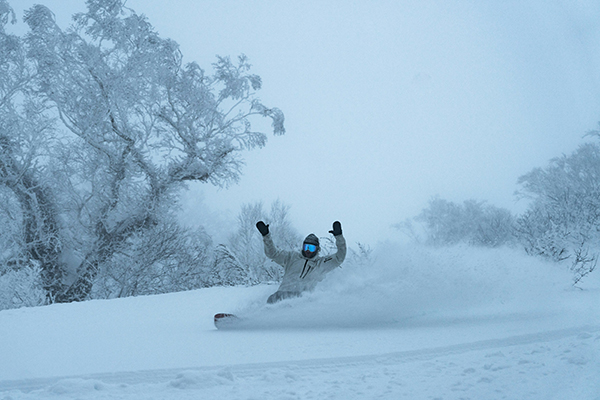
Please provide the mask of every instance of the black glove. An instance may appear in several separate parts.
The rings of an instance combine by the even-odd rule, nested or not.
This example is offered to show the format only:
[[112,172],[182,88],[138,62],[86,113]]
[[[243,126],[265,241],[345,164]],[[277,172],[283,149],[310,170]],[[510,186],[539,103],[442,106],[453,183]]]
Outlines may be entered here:
[[264,225],[266,224],[262,221],[258,221],[256,225],[257,228],[262,235],[263,236],[265,236],[269,234],[269,228],[268,230],[269,225]]
[[333,229],[328,232],[334,235],[334,236],[338,236],[342,234],[341,224],[339,221],[335,221],[333,224]]

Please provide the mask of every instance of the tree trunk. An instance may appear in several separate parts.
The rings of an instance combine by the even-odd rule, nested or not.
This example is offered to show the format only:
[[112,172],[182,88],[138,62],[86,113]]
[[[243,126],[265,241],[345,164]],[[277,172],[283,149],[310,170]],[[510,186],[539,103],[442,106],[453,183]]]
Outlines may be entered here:
[[43,290],[46,290],[48,302],[53,302],[60,297],[63,290],[63,279],[66,267],[60,262],[61,248],[60,231],[50,190],[35,179],[32,171],[19,165],[12,156],[10,142],[6,136],[0,138],[0,179],[16,195],[23,213],[23,228],[25,243],[25,251],[29,259],[40,264],[42,271]]

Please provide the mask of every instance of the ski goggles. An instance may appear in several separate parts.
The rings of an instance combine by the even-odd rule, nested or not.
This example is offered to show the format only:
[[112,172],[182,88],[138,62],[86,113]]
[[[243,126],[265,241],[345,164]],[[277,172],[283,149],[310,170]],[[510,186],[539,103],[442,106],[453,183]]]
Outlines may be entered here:
[[317,250],[317,246],[312,244],[303,244],[303,250],[306,251],[311,252],[315,252]]

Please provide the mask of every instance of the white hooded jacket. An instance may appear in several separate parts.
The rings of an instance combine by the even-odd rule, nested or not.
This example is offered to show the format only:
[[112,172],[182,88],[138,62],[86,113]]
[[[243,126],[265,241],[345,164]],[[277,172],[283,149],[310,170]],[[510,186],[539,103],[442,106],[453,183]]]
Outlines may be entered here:
[[274,244],[270,233],[263,237],[265,253],[267,257],[284,268],[284,275],[281,283],[278,292],[296,292],[300,293],[305,291],[314,289],[318,282],[324,279],[326,274],[342,264],[345,258],[347,252],[345,239],[342,234],[335,236],[337,253],[325,256],[317,256],[310,258],[305,257],[300,251],[286,251],[277,249]]

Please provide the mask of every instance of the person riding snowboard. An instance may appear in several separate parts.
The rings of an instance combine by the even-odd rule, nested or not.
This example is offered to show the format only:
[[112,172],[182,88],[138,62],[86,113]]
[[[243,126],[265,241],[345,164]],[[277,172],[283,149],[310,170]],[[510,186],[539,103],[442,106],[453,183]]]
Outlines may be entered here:
[[324,278],[326,274],[342,264],[346,255],[346,242],[342,234],[341,223],[337,221],[333,223],[333,228],[330,232],[335,236],[337,250],[335,254],[324,256],[317,256],[320,250],[319,238],[313,234],[308,235],[304,241],[301,252],[280,250],[275,247],[267,225],[261,220],[255,225],[263,237],[265,255],[270,259],[284,268],[284,275],[278,290],[268,298],[267,303],[275,303],[284,299],[300,296],[303,292],[312,290]]

